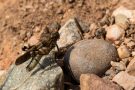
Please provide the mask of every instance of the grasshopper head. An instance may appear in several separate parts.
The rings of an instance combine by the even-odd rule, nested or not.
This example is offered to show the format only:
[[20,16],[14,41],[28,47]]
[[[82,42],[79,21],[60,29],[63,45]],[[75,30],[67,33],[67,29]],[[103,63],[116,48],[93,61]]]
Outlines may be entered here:
[[55,40],[59,39],[60,36],[58,32],[54,32],[52,33],[51,34],[51,39]]

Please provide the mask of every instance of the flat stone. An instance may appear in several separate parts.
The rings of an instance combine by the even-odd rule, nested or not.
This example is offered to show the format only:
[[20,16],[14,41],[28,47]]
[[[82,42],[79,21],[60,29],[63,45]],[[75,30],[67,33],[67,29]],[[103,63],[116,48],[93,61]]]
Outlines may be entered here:
[[131,24],[135,24],[135,10],[131,9],[128,8],[122,5],[120,6],[113,11],[112,16],[117,16],[119,14],[124,15],[129,19]]
[[113,11],[112,15],[115,16],[119,14],[124,15],[128,18],[133,18],[133,14],[132,11],[123,6],[121,6],[117,8]]
[[121,71],[126,69],[126,65],[125,64],[121,62],[117,62],[111,61],[111,63],[112,67],[116,69],[117,70]]
[[134,90],[135,88],[135,77],[131,75],[130,75],[126,72],[123,71],[119,73],[113,78],[113,81],[120,85],[122,87],[126,90]]
[[17,66],[16,65],[14,66],[13,67],[10,72],[6,81],[2,88],[2,90],[14,90],[12,89],[19,90],[63,90],[63,72],[62,70],[56,63],[52,62],[51,61],[49,57],[45,56],[43,56],[40,61],[39,63],[43,65],[46,68],[42,69],[41,67],[42,66],[38,64],[33,70],[29,72],[30,71],[26,71],[26,67],[30,62],[32,60],[29,60],[25,62],[24,63]]
[[81,90],[122,90],[119,86],[113,83],[108,80],[105,80],[93,74],[82,74],[80,78],[80,84]]
[[117,58],[118,57],[116,48],[112,45],[106,41],[101,39],[95,39],[91,40],[83,40],[75,44],[70,48],[68,50],[66,54],[65,55],[64,59],[66,63],[64,64],[67,65],[73,74],[73,77],[79,82],[80,75],[82,74],[89,73],[93,73],[99,75],[100,75],[104,74],[107,69],[111,66],[110,63],[110,62],[114,60],[114,62]]
[[119,25],[119,26],[125,30],[129,27],[129,22],[127,16],[126,16],[122,14],[119,14],[115,16],[115,24]]
[[80,26],[79,28],[79,24],[78,24],[76,19],[71,19],[67,21],[63,27],[61,27],[60,31],[59,29],[60,38],[57,42],[58,46],[61,47],[65,47],[74,43],[82,39],[81,35],[82,37]]
[[127,71],[130,75],[134,75],[135,77],[135,58],[133,58],[130,62],[128,66],[127,65],[126,73]]

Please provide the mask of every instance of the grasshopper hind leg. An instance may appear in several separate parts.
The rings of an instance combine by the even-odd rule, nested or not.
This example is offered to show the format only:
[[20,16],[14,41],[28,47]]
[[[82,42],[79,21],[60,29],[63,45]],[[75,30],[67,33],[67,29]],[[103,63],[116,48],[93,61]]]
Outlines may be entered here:
[[32,58],[32,59],[28,65],[27,64],[26,70],[29,71],[33,70],[37,65],[38,64],[41,66],[39,67],[43,69],[45,67],[43,65],[39,63],[40,60],[42,56],[40,55],[39,55],[34,58]]

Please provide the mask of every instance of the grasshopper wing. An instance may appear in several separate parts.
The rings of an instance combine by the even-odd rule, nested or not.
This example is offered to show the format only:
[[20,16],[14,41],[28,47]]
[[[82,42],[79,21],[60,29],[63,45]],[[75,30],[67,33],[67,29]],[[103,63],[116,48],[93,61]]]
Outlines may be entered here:
[[30,56],[30,52],[27,52],[25,53],[16,59],[15,65],[19,65],[30,59],[31,55]]

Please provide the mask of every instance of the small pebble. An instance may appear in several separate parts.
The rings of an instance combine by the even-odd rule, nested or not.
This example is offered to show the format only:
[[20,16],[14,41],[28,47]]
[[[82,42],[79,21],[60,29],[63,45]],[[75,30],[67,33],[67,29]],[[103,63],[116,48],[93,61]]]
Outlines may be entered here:
[[113,11],[112,16],[115,16],[119,14],[125,15],[127,18],[133,18],[133,16],[132,11],[123,6],[120,6],[120,7]]
[[135,56],[135,51],[132,51],[132,56]]
[[131,41],[127,43],[127,47],[132,48],[134,48],[135,44],[135,42]]
[[111,61],[111,63],[112,67],[113,67],[118,70],[121,71],[125,70],[126,68],[125,64],[121,62],[117,62]]
[[106,31],[107,31],[106,37],[108,40],[115,41],[120,39],[124,34],[124,30],[118,26],[116,25],[111,25],[113,26],[109,26]]
[[122,59],[126,58],[130,56],[130,53],[128,49],[125,45],[120,46],[118,49],[117,49],[119,57]]
[[115,24],[116,24],[125,30],[129,27],[129,23],[128,19],[125,15],[121,14],[119,14],[115,16]]

